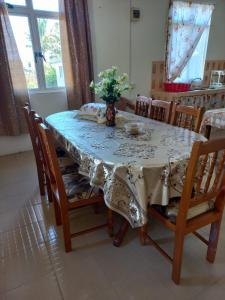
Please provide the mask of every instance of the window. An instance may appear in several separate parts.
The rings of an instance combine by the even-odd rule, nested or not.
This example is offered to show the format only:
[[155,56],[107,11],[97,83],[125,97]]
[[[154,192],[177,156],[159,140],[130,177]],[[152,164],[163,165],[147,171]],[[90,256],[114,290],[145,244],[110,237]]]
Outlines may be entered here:
[[209,32],[211,21],[211,17],[214,9],[214,5],[180,1],[173,1],[169,11],[167,44],[166,61],[166,77],[168,81],[183,82],[189,82],[196,78],[203,78],[204,67],[207,49]]
[[60,30],[58,12],[58,0],[8,0],[10,20],[16,41],[18,49],[23,65],[28,88],[29,89],[53,89],[63,87],[65,86],[62,59],[60,34]]
[[25,6],[26,4],[26,0],[8,0],[7,3],[14,5],[20,5]]

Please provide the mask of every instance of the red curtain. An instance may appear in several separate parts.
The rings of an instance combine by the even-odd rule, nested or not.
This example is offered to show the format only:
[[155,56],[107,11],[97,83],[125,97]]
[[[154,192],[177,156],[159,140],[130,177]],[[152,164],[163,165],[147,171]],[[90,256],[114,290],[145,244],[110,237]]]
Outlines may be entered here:
[[69,109],[77,109],[83,104],[95,100],[89,86],[92,79],[93,81],[93,66],[92,57],[91,40],[87,0],[61,0],[60,7],[60,16],[62,48],[62,52],[66,86]]

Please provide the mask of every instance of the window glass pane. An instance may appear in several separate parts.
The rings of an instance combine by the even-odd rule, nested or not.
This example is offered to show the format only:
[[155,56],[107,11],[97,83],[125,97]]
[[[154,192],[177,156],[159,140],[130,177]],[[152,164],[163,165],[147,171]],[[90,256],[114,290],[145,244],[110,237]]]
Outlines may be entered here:
[[24,0],[7,0],[4,2],[14,5],[20,5],[25,6],[26,5],[26,1]]
[[17,45],[20,57],[22,61],[26,78],[28,88],[30,89],[34,88],[38,88],[37,78],[34,60],[32,43],[29,25],[27,17],[10,15],[10,20]]
[[176,78],[175,82],[190,82],[195,79],[203,79],[204,70],[208,41],[209,33],[209,29],[207,28],[202,35],[201,39],[199,40],[198,44],[189,61],[183,70],[180,76],[181,77]]
[[32,0],[33,2],[33,8],[37,10],[41,10],[48,11],[58,12],[59,10],[58,4],[58,0]]
[[44,67],[46,86],[48,88],[61,87],[65,87],[64,78],[63,68],[62,61],[61,46],[59,26],[59,21],[55,19],[38,18],[38,27],[40,38],[42,53],[45,58],[44,63]]

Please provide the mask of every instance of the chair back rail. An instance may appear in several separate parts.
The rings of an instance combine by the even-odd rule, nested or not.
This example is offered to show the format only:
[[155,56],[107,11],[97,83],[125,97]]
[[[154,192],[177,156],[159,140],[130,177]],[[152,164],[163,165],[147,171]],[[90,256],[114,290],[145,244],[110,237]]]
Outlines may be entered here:
[[35,119],[36,124],[36,128],[37,128],[42,145],[43,153],[44,157],[47,167],[50,179],[50,181],[54,195],[55,201],[56,199],[61,207],[64,202],[65,199],[65,203],[67,203],[67,198],[60,168],[55,149],[55,147],[53,139],[49,129],[46,126],[39,118]]
[[183,192],[181,197],[180,206],[181,211],[186,214],[182,222],[187,219],[187,213],[189,208],[214,199],[215,197],[217,202],[217,197],[221,191],[221,186],[225,183],[224,178],[225,148],[225,140],[220,139],[212,142],[195,142],[193,146],[192,152],[187,171]]
[[155,120],[167,123],[170,123],[171,114],[172,110],[173,103],[168,101],[160,100],[151,100],[150,107],[150,118]]
[[127,109],[133,111],[134,113],[135,109],[135,105],[134,102],[133,104],[131,100],[125,97],[120,97],[120,100],[116,103],[116,107],[117,109],[122,111],[126,111]]
[[149,111],[151,100],[152,99],[144,96],[137,96],[135,108],[135,114],[140,116],[147,117],[149,116]]
[[196,132],[199,133],[200,128],[204,111],[204,108],[199,108],[190,106],[182,105],[178,104],[180,103],[174,103],[173,106],[171,119],[171,123],[172,125],[188,129]]

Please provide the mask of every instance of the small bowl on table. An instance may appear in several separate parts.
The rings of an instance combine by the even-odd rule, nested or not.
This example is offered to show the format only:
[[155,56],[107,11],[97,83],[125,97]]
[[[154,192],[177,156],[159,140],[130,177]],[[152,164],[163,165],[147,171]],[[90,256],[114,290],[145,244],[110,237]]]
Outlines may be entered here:
[[143,134],[145,130],[145,124],[141,122],[131,122],[126,124],[125,125],[125,129],[128,134],[135,135]]

